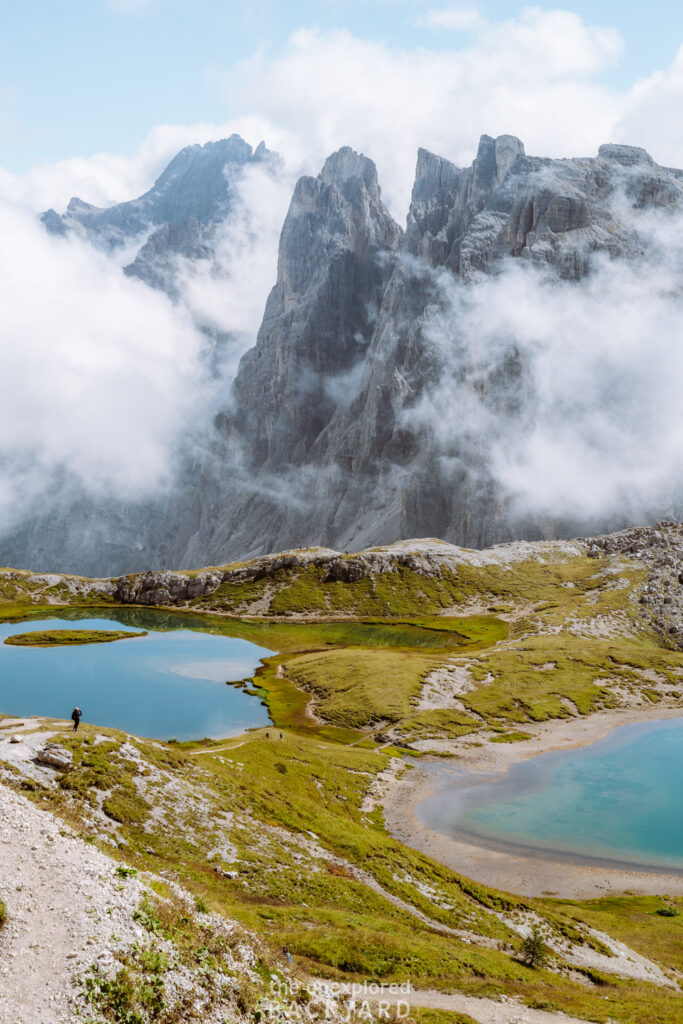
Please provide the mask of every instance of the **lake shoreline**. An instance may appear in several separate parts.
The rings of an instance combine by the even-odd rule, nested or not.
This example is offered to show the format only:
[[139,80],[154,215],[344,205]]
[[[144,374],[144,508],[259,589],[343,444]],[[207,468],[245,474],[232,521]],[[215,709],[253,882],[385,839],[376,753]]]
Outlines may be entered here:
[[[265,658],[276,652],[241,638],[186,629],[181,618],[174,619],[172,629],[163,621],[160,630],[154,629],[156,611],[145,615],[147,628],[135,634],[123,629],[119,618],[89,617],[89,612],[63,620],[55,610],[49,618],[25,620],[27,631],[17,634],[15,623],[0,624],[0,674],[3,680],[1,710],[4,715],[22,720],[30,717],[64,719],[76,705],[83,709],[82,725],[113,729],[153,740],[191,742],[210,737],[217,740],[231,738],[251,728],[269,728],[272,720],[259,695],[230,684],[253,678]],[[76,636],[112,634],[136,641],[135,645],[113,642],[50,644],[25,642],[33,638],[61,636],[65,633]],[[22,635],[24,642],[5,644],[2,640]]]
[[547,896],[584,899],[625,892],[649,894],[683,894],[683,872],[668,868],[622,865],[602,860],[590,863],[579,855],[523,847],[512,849],[512,844],[491,842],[465,833],[450,835],[426,826],[415,814],[416,807],[441,788],[436,769],[442,773],[450,768],[484,774],[504,775],[514,764],[543,754],[589,746],[619,726],[668,719],[683,718],[682,706],[661,705],[595,713],[582,719],[554,720],[524,727],[532,736],[526,741],[512,744],[482,743],[475,738],[465,737],[440,746],[446,756],[423,757],[407,770],[391,785],[383,799],[385,820],[388,830],[402,842],[425,853],[459,873],[484,884],[525,896]]

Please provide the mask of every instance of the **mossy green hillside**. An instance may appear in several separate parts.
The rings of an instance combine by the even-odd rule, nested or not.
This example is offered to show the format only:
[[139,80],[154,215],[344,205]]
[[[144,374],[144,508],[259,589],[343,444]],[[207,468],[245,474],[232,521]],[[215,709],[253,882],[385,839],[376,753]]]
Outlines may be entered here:
[[430,671],[441,664],[442,659],[401,651],[337,650],[301,656],[287,661],[287,675],[296,685],[312,693],[315,697],[316,713],[326,721],[337,725],[361,728],[383,721],[394,723],[410,714],[413,705],[418,699],[424,679]]
[[[460,698],[467,708],[489,721],[540,721],[579,714],[584,715],[601,709],[618,707],[626,698],[644,694],[648,700],[656,702],[666,696],[673,701],[678,700],[683,682],[683,659],[680,653],[661,648],[649,637],[615,636],[606,640],[563,631],[558,634],[541,633],[529,636],[472,660],[468,670],[478,685]],[[653,674],[661,683],[660,690],[653,688]]]
[[214,592],[192,601],[192,607],[239,611],[266,600],[270,615],[320,615],[389,616],[412,615],[418,606],[423,614],[439,613],[453,605],[452,574],[430,577],[398,564],[388,571],[368,574],[350,582],[328,579],[326,567],[312,565],[297,569],[283,568],[259,579],[225,582]]
[[[639,898],[583,903],[528,901],[473,883],[388,836],[371,788],[396,753],[370,743],[369,731],[387,721],[406,742],[433,736],[452,738],[479,728],[482,741],[524,742],[526,722],[588,713],[633,699],[680,702],[682,660],[636,626],[634,607],[644,569],[622,558],[594,558],[545,549],[543,557],[444,568],[440,576],[425,576],[400,566],[347,583],[328,580],[320,568],[292,568],[244,584],[227,583],[183,612],[115,608],[116,617],[128,628],[191,628],[243,637],[280,653],[266,660],[255,678],[277,726],[267,741],[263,730],[230,742],[172,746],[137,741],[97,728],[108,740],[95,744],[93,727],[62,741],[73,750],[75,766],[54,792],[13,772],[14,781],[37,802],[66,816],[85,837],[111,851],[106,832],[127,863],[180,879],[204,905],[255,929],[275,950],[287,945],[302,971],[328,976],[400,981],[491,996],[516,996],[529,1005],[558,1009],[588,1020],[626,1024],[682,1024],[680,993],[589,969],[581,977],[556,958],[540,970],[520,963],[521,937],[502,920],[536,910],[550,934],[601,946],[585,929],[594,926],[658,961],[667,970],[680,970],[680,918],[656,913],[667,901],[639,902]],[[474,685],[448,707],[417,710],[415,703],[432,666],[459,665]],[[4,616],[23,608],[23,618],[38,617],[46,589],[25,579],[17,591],[0,590]],[[215,612],[235,614],[257,600],[273,615],[314,617],[319,621],[240,621]],[[73,584],[51,584],[50,601],[73,601]],[[470,607],[489,611],[479,622],[442,615]],[[311,694],[329,724],[318,724],[307,712]],[[99,609],[84,601],[90,617],[113,613],[104,598]],[[59,614],[76,619],[85,612],[62,607]],[[498,614],[511,617],[509,635]]]
[[[359,579],[346,582],[329,579],[325,566],[284,567],[254,579],[225,581],[213,592],[193,600],[190,606],[200,609],[240,613],[256,605],[266,608],[269,615],[413,617],[418,609],[420,615],[438,615],[476,600],[487,603],[491,611],[510,611],[519,606],[530,606],[548,625],[563,622],[570,608],[579,617],[590,617],[624,607],[624,594],[615,589],[613,570],[616,559],[589,559],[586,555],[548,549],[542,556],[518,560],[493,560],[475,564],[465,561],[458,564],[445,563],[438,574],[425,575],[396,561],[386,569],[369,571]],[[630,593],[646,577],[644,568],[621,560],[619,564],[620,588]]]
[[[414,985],[493,996],[514,996],[531,1005],[557,1009],[595,1021],[617,1020],[637,1024],[678,1024],[682,1020],[680,996],[642,981],[620,981],[610,974],[597,984],[580,982],[557,962],[535,971],[520,962],[521,938],[499,919],[537,910],[551,934],[578,937],[591,944],[576,906],[541,901],[529,902],[469,881],[390,837],[367,799],[377,774],[393,761],[390,752],[328,742],[319,737],[285,733],[284,740],[265,739],[264,731],[227,743],[182,746],[145,743],[108,731],[108,741],[95,743],[95,730],[88,726],[84,734],[62,740],[74,751],[75,769],[64,776],[57,791],[43,790],[35,783],[31,798],[65,815],[87,837],[111,851],[101,837],[108,820],[126,864],[182,881],[202,904],[257,931],[274,950],[289,949],[301,971],[341,979],[410,980]],[[144,815],[132,812],[132,792],[143,802]],[[673,965],[672,954],[662,947],[661,963]],[[600,918],[600,926],[613,933],[619,928]],[[671,921],[656,917],[656,925],[671,928]],[[111,817],[104,803],[123,809]]]

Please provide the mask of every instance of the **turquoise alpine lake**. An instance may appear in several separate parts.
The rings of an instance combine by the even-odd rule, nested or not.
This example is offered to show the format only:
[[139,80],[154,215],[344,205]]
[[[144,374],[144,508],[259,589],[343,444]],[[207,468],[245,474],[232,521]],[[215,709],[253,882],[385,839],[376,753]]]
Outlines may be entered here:
[[[155,618],[155,612],[135,612],[135,625],[130,625],[130,616],[110,611],[106,618],[87,615],[0,624],[0,713],[20,717],[36,715],[68,719],[75,704],[83,710],[83,721],[153,738],[182,740],[226,737],[269,724],[269,715],[259,698],[225,682],[236,682],[251,677],[263,658],[275,653],[242,639],[184,628],[183,616]],[[58,629],[122,629],[147,630],[147,635],[108,643],[43,648],[5,645],[3,640],[17,633]]]
[[605,738],[587,747],[543,755],[515,764],[505,775],[493,776],[444,766],[434,767],[435,791],[415,808],[418,818],[432,829],[501,849],[522,849],[527,854],[583,862],[683,870],[683,717],[628,725],[613,729]]

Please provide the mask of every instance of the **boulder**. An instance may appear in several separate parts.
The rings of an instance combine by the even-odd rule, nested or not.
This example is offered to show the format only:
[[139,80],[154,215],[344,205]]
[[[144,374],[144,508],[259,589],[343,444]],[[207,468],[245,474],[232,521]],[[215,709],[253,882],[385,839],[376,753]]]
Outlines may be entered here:
[[46,743],[44,747],[36,752],[36,760],[43,764],[48,765],[62,771],[69,771],[73,766],[73,754],[68,750],[56,743]]

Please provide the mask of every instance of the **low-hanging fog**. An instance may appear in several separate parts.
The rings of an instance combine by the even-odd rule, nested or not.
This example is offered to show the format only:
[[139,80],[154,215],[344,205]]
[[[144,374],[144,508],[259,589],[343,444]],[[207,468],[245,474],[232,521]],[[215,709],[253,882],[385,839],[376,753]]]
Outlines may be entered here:
[[[218,228],[215,261],[177,262],[178,302],[121,272],[127,253],[106,254],[75,233],[60,238],[48,234],[32,208],[0,198],[0,344],[3,399],[0,405],[0,531],[15,529],[28,515],[44,512],[51,502],[68,500],[70,491],[99,499],[140,502],[172,491],[180,457],[193,445],[203,447],[215,413],[226,405],[240,355],[253,344],[267,294],[275,277],[278,237],[293,181],[284,173],[278,182],[257,168],[250,168],[239,185],[231,216]],[[206,332],[221,332],[221,343],[216,353]]]
[[637,521],[668,508],[683,494],[683,401],[683,216],[662,213],[639,218],[647,254],[629,263],[596,258],[591,275],[582,282],[565,281],[519,260],[510,260],[500,273],[466,287],[445,274],[439,279],[444,307],[429,319],[425,332],[444,366],[440,381],[406,417],[411,424],[430,427],[446,468],[450,454],[473,447],[484,456],[486,468],[510,498],[516,515],[588,522],[613,518]]

